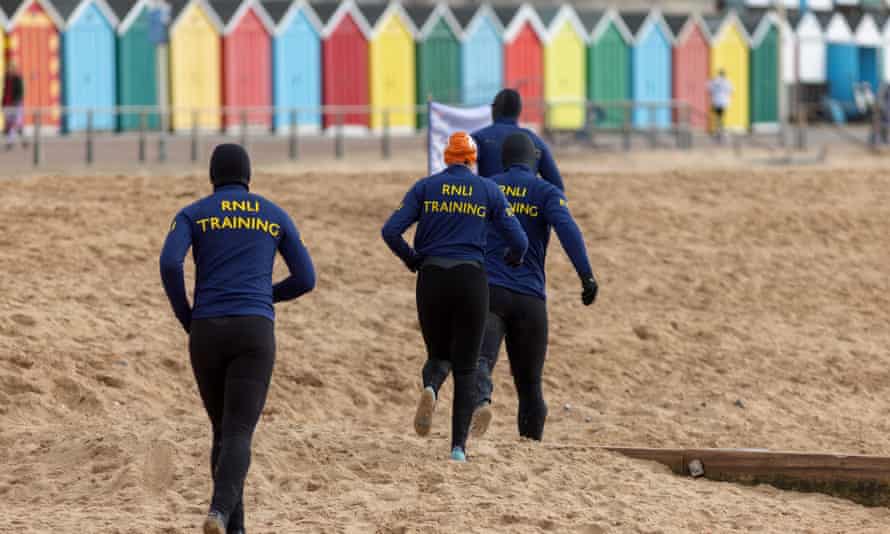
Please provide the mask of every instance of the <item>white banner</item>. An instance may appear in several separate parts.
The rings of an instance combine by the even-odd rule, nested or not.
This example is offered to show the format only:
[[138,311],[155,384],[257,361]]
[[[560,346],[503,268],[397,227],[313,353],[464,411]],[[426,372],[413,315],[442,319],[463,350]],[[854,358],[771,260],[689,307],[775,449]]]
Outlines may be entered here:
[[473,132],[491,124],[491,106],[484,106],[469,108],[462,108],[444,105],[436,102],[429,102],[429,137],[428,170],[430,175],[440,172],[446,168],[444,161],[444,152],[450,135],[457,131]]

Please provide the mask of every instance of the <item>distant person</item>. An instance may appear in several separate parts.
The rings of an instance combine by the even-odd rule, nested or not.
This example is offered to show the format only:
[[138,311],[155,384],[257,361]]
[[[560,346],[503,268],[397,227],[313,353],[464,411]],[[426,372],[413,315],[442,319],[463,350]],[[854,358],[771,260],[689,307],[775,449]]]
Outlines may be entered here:
[[479,151],[478,168],[478,176],[489,177],[502,173],[501,151],[503,142],[508,135],[519,132],[525,133],[531,138],[539,153],[539,157],[533,170],[544,179],[564,191],[564,184],[558,168],[546,143],[533,132],[518,125],[518,120],[522,110],[522,103],[520,94],[515,89],[503,89],[496,96],[492,105],[492,114],[493,124],[477,131],[472,134]]
[[[452,414],[451,459],[460,462],[466,461],[466,445],[471,418],[476,404],[475,375],[488,309],[488,283],[484,267],[485,247],[489,225],[493,226],[504,244],[499,253],[504,254],[506,264],[520,266],[528,245],[526,236],[499,188],[492,181],[477,176],[470,168],[477,160],[477,147],[468,133],[458,132],[450,136],[444,155],[447,167],[444,171],[422,179],[413,185],[398,208],[383,226],[382,237],[390,248],[412,272],[418,272],[416,291],[417,311],[429,361],[449,363],[454,373],[455,390]],[[430,433],[437,397],[424,366],[423,389],[415,418],[415,431],[423,437]],[[404,239],[402,234],[417,222],[413,248]]]
[[[488,430],[493,414],[490,405],[493,391],[492,374],[504,340],[519,401],[517,421],[519,436],[541,441],[547,413],[542,386],[542,377],[548,343],[548,316],[546,302],[546,255],[552,227],[572,262],[581,284],[581,300],[585,306],[593,304],[598,292],[598,286],[591,267],[582,235],[569,210],[566,196],[553,185],[537,178],[533,170],[537,154],[532,140],[523,132],[508,135],[503,144],[502,157],[504,172],[491,178],[504,193],[529,240],[529,247],[523,264],[517,268],[506,266],[501,252],[505,244],[496,232],[489,231],[486,242],[485,268],[488,276],[489,308],[477,372],[477,405],[471,424],[471,435],[478,438]],[[436,393],[447,377],[448,369],[443,366],[432,366],[426,372]]]
[[[189,352],[200,395],[212,426],[211,470],[213,481],[213,496],[204,526],[204,534],[244,534],[243,487],[250,463],[252,437],[265,403],[275,359],[274,303],[295,299],[315,288],[315,273],[311,259],[291,218],[274,203],[249,191],[251,171],[249,157],[240,145],[224,144],[216,147],[211,157],[210,178],[215,192],[179,211],[173,221],[160,256],[160,269],[164,288],[177,318],[189,336]],[[188,304],[182,263],[190,247],[193,251],[196,275],[193,306]],[[290,272],[289,277],[273,286],[272,277],[276,252],[280,252]]]
[[24,147],[28,145],[23,135],[24,101],[24,81],[15,62],[10,62],[7,67],[4,78],[2,100],[2,106],[4,114],[4,136],[6,140],[6,149],[11,150],[14,144],[16,132],[21,139]]
[[725,120],[725,114],[731,103],[733,92],[733,86],[729,79],[726,77],[725,70],[720,69],[717,77],[709,81],[708,88],[710,95],[712,109],[715,119],[715,137],[719,140],[723,140]]

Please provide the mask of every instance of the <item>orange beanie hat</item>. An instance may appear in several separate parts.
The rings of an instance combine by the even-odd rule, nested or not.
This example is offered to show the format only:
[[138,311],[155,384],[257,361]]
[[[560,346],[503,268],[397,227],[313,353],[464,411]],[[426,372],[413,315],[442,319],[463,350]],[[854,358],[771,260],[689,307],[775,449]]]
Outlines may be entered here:
[[451,135],[444,153],[444,160],[447,165],[461,164],[468,165],[477,161],[477,147],[472,137],[465,132],[459,131]]

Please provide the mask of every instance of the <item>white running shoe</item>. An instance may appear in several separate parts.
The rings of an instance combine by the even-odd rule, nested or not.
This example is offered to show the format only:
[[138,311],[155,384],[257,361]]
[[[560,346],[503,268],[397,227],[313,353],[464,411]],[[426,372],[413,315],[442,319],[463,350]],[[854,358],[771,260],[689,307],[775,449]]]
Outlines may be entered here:
[[474,410],[470,425],[470,435],[475,438],[482,437],[487,431],[493,418],[493,412],[490,403],[486,403]]
[[203,527],[203,534],[226,534],[226,527],[224,518],[219,512],[211,511],[205,520]]
[[425,387],[421,395],[414,421],[414,429],[418,436],[425,437],[430,433],[432,426],[432,421],[436,406],[436,395],[434,391],[431,387]]

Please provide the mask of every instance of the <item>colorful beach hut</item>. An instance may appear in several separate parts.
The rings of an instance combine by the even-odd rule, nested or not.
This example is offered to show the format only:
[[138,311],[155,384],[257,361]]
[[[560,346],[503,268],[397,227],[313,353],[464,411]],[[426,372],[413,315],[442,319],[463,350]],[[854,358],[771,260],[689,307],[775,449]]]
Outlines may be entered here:
[[[440,3],[433,7],[419,6],[406,9],[418,30],[416,52],[417,94],[415,99],[421,104],[429,99],[444,103],[459,103],[461,99],[461,28],[447,5]],[[427,114],[422,112],[417,115],[418,126],[422,128],[427,125]]]
[[[352,0],[347,0],[341,3],[329,2],[312,4],[323,25],[322,38],[322,88],[323,102],[325,106],[369,106],[369,41],[371,30],[364,16]],[[369,124],[368,113],[349,111],[345,113],[326,112],[323,118],[324,127],[334,126],[340,122],[351,127],[367,128]]]
[[855,22],[851,20],[854,31],[854,39],[857,49],[859,74],[858,79],[860,83],[867,83],[873,92],[877,94],[882,80],[881,71],[881,59],[883,44],[883,37],[875,19],[870,13],[858,16]]
[[552,7],[540,8],[539,14],[546,31],[544,43],[544,91],[547,110],[546,124],[548,128],[558,130],[576,130],[584,127],[586,120],[586,104],[587,96],[586,83],[587,33],[575,10],[567,3],[558,8]]
[[778,125],[780,93],[779,68],[778,62],[780,55],[779,31],[781,22],[775,14],[770,12],[760,17],[748,17],[744,20],[746,28],[751,37],[750,42],[750,65],[749,69],[750,83],[750,122],[753,129],[773,128]]
[[710,75],[710,36],[704,20],[697,13],[689,16],[670,15],[665,17],[667,23],[675,37],[672,55],[673,72],[672,79],[673,99],[689,105],[689,121],[692,126],[699,129],[707,129],[710,110],[710,100],[707,87]]
[[271,36],[274,29],[274,23],[258,0],[243,0],[239,3],[228,0],[211,0],[211,5],[223,24],[222,41],[222,102],[225,109],[223,116],[223,127],[227,129],[240,127],[245,118],[249,125],[270,129],[272,116],[270,112],[249,108],[269,108],[272,102],[272,53]]
[[733,88],[731,102],[724,115],[724,127],[729,130],[743,131],[748,129],[750,124],[750,37],[736,13],[732,11],[722,16],[709,17],[705,19],[711,35],[710,72],[711,78],[715,78],[720,71],[724,71]]
[[321,125],[321,116],[315,110],[321,106],[321,42],[322,24],[312,7],[303,0],[292,2],[268,2],[264,6],[274,25],[272,40],[272,101],[275,107],[279,109],[273,117],[275,130],[282,130],[293,124],[292,110],[297,110],[296,123],[301,129],[318,130]]
[[217,14],[205,0],[171,0],[171,23],[169,28],[170,104],[175,110],[172,115],[172,127],[176,130],[188,130],[195,126],[201,129],[219,129],[222,94],[220,69],[221,63],[221,35],[224,27]]
[[826,82],[826,43],[823,25],[817,16],[811,12],[807,12],[797,22],[794,28],[798,47],[797,76],[799,82],[807,84],[822,83]]
[[631,72],[630,74],[632,34],[615,10],[605,11],[582,11],[579,15],[588,32],[587,69],[587,96],[589,100],[604,104],[603,114],[600,118],[600,126],[620,127],[624,124],[626,109],[619,106],[608,106],[609,102],[628,102],[631,97]]
[[[370,123],[372,129],[379,130],[385,126],[384,119],[388,120],[387,126],[394,131],[409,132],[416,128],[416,114],[414,109],[416,105],[415,46],[417,29],[401,4],[394,2],[384,7],[380,5],[368,5],[361,8],[371,29],[369,44],[370,60],[370,102],[373,109]],[[392,111],[384,112],[388,107]]]
[[15,62],[19,67],[26,87],[24,105],[26,109],[25,124],[32,124],[33,115],[28,110],[49,108],[49,112],[41,115],[41,123],[43,127],[57,128],[60,124],[61,85],[60,56],[60,30],[63,26],[63,20],[54,7],[47,0],[26,0],[20,3],[15,0],[2,0],[0,6],[9,16],[7,31],[8,46],[7,60]]
[[72,110],[64,116],[64,128],[68,131],[77,131],[86,129],[90,120],[90,110],[96,110],[92,114],[92,128],[100,130],[110,130],[116,126],[115,114],[110,111],[116,105],[116,36],[115,29],[120,21],[104,0],[55,0],[54,5],[65,23],[62,35],[63,104]]
[[648,13],[623,13],[622,17],[634,37],[634,45],[631,52],[631,92],[634,103],[633,123],[637,127],[670,128],[672,121],[672,113],[667,104],[672,100],[672,47],[673,35],[660,11],[654,9]]
[[[109,5],[121,22],[117,25],[117,70],[116,74],[117,104],[121,106],[158,106],[158,100],[156,47],[150,36],[150,0],[108,0]],[[118,118],[118,127],[123,130],[135,130],[141,127],[141,117],[139,113],[122,113]],[[152,129],[159,128],[159,116],[155,113],[147,113],[145,126]]]
[[495,12],[504,28],[503,36],[504,72],[503,86],[517,90],[523,99],[523,108],[520,120],[524,124],[541,125],[544,119],[544,92],[543,43],[546,31],[536,11],[528,3],[517,7],[504,6],[495,8]]
[[846,108],[851,110],[855,107],[854,86],[859,80],[859,56],[853,33],[845,17],[839,13],[835,13],[829,20],[825,30],[825,34],[827,45],[827,77],[829,89],[828,93],[831,98],[837,101]]
[[503,27],[491,7],[483,3],[478,8],[470,6],[453,8],[454,14],[462,29],[461,40],[461,67],[462,101],[468,105],[481,105],[490,104],[503,85]]

